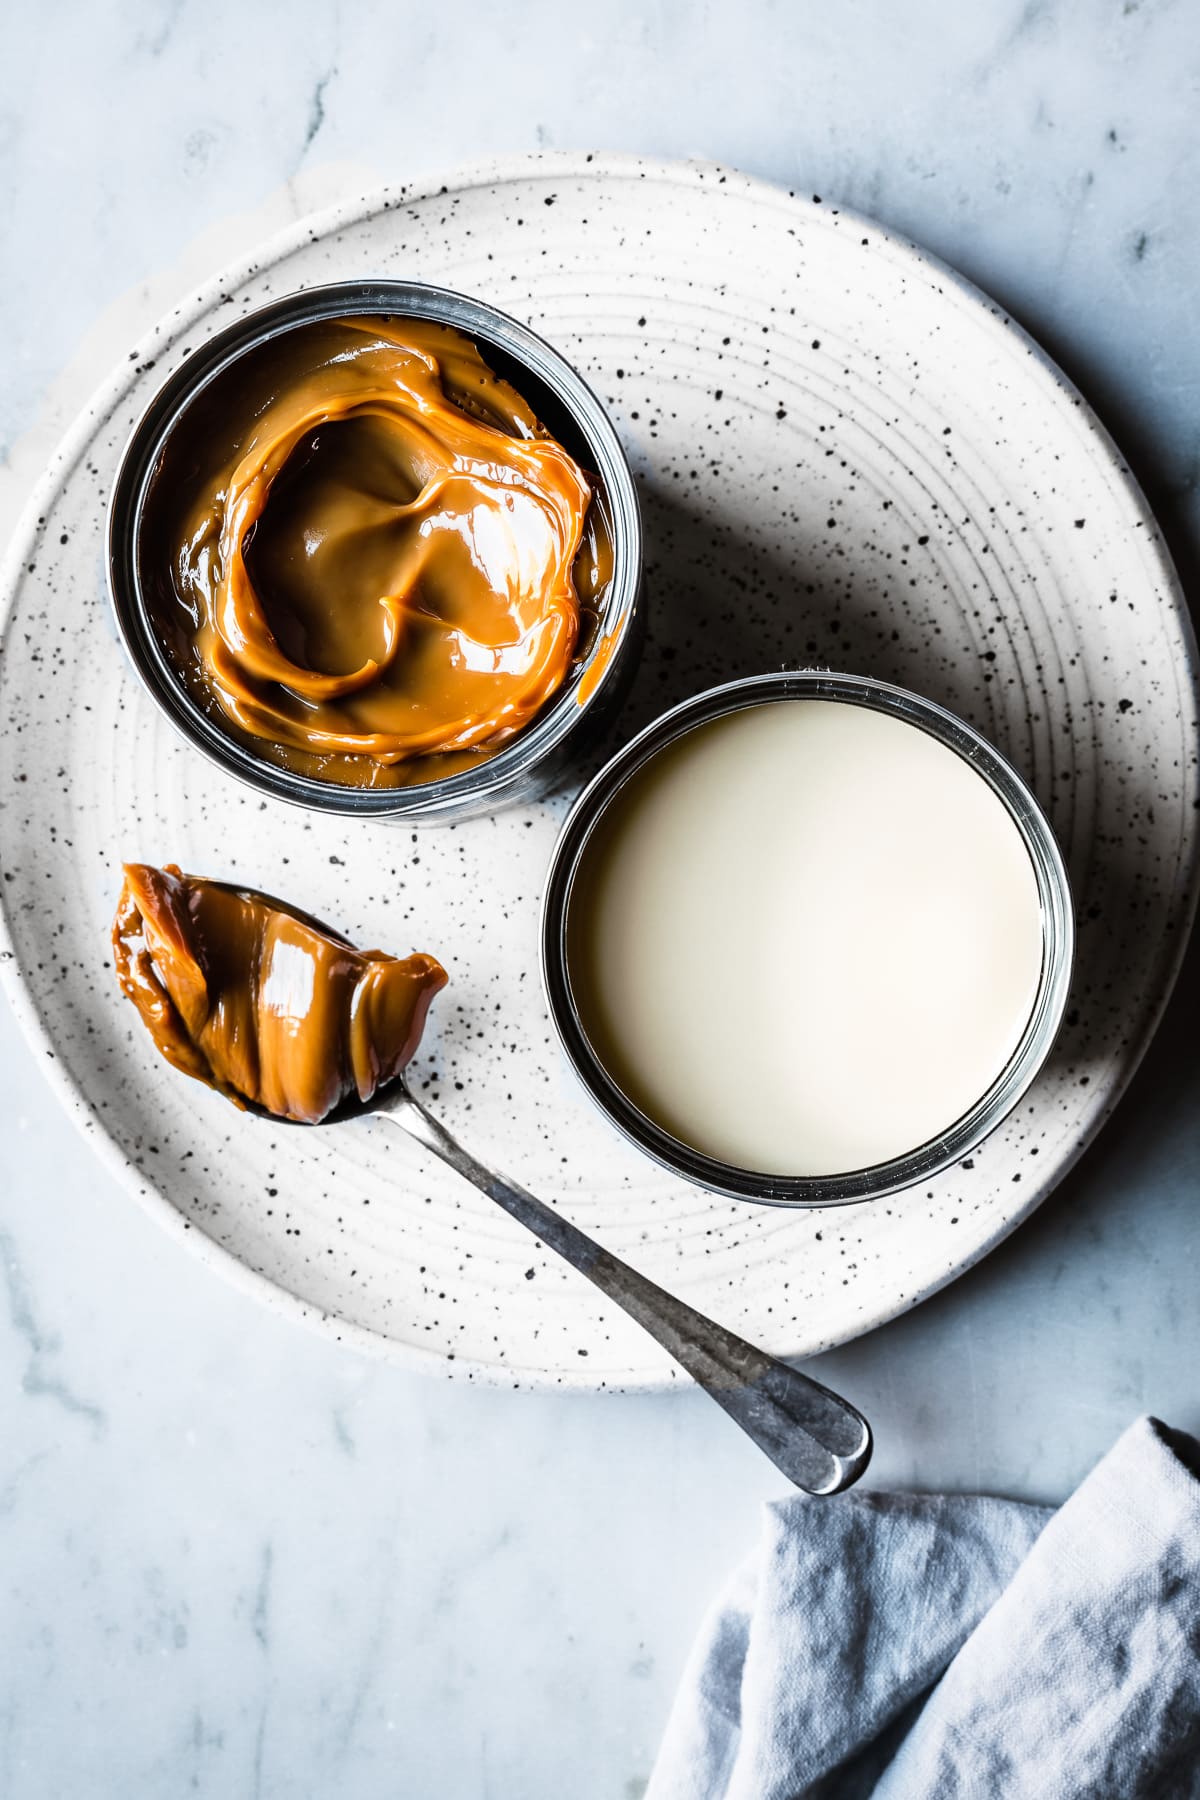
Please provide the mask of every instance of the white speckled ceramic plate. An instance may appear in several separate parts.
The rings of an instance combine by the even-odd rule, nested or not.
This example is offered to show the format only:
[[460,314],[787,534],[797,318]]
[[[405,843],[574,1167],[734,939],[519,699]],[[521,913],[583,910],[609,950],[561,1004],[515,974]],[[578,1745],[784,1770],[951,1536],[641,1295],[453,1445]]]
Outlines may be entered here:
[[[712,167],[547,155],[475,169],[448,182],[393,188],[294,229],[161,324],[99,395],[52,467],[10,561],[0,694],[0,827],[7,982],[37,1054],[95,1144],[154,1212],[214,1266],[333,1335],[450,1373],[522,1383],[623,1387],[665,1382],[675,1370],[649,1341],[495,1210],[379,1121],[307,1133],[248,1120],[159,1060],[110,976],[107,936],[122,857],[162,861],[283,891],[364,943],[436,951],[452,973],[415,1074],[454,1129],[658,1280],[778,1353],[806,1353],[846,1339],[914,1304],[984,1254],[1042,1199],[1111,1110],[1156,1025],[1180,958],[1196,888],[1196,655],[1175,579],[1150,515],[1118,454],[1079,396],[1003,313],[938,263],[866,221]],[[293,288],[353,276],[419,277],[480,295],[529,322],[571,358],[609,403],[643,486],[650,641],[621,733],[715,679],[808,661],[870,673],[916,689],[968,717],[1019,766],[1048,808],[1071,865],[1081,948],[1069,1022],[1051,1064],[1009,1123],[967,1162],[922,1190],[838,1212],[787,1214],[686,1190],[624,1143],[591,1110],[556,1055],[538,984],[536,909],[563,802],[421,833],[306,815],[258,800],[175,739],[125,669],[103,596],[102,523],[120,448],[158,381],[234,313]]]

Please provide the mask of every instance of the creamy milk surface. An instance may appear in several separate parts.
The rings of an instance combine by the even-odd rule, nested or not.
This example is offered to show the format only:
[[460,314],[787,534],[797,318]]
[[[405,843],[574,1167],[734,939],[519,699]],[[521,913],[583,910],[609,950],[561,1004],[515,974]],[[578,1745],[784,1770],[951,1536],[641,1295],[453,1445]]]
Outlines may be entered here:
[[586,1034],[609,1074],[642,1111],[679,1140],[722,1161],[773,1175],[833,1175],[894,1158],[939,1135],[978,1100],[1007,1063],[1030,1016],[1040,975],[1044,936],[1034,871],[1018,830],[1000,799],[966,761],[918,728],[889,715],[843,702],[802,699],[759,704],[698,727],[643,768],[609,806],[577,873],[568,924],[570,978]]

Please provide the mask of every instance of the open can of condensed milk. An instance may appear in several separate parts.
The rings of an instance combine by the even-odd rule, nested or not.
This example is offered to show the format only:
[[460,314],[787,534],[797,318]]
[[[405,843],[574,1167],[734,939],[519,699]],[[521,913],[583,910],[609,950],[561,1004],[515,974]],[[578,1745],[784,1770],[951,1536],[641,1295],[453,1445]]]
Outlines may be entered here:
[[925,1180],[968,1155],[1018,1103],[1049,1054],[1065,1010],[1075,943],[1068,873],[1048,821],[1023,779],[975,729],[943,708],[910,692],[859,676],[803,671],[740,680],[706,692],[666,713],[618,753],[583,792],[562,827],[546,887],[541,932],[545,996],[566,1056],[592,1098],[632,1143],[687,1180],[724,1195],[784,1205],[821,1206],[873,1199]]

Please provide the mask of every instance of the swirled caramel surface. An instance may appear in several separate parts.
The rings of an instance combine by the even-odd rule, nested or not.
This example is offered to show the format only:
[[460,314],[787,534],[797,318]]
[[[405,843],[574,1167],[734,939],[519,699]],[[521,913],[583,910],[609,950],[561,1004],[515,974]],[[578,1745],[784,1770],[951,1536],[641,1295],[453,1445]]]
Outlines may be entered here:
[[613,566],[602,495],[515,389],[491,372],[473,341],[451,328],[413,319],[335,318],[290,330],[241,357],[186,409],[168,440],[146,500],[141,557],[152,619],[169,658],[200,705],[257,754],[304,774],[349,785],[384,786],[428,780],[490,755],[525,727],[558,689],[591,639]]
[[348,1096],[366,1100],[404,1069],[418,1046],[430,1002],[448,978],[437,960],[421,953],[401,960],[379,951],[360,951],[295,909],[262,894],[182,874],[178,868],[128,864],[112,932],[117,978],[164,1056],[179,1070],[212,1086],[237,1103],[306,1123],[318,1123]]

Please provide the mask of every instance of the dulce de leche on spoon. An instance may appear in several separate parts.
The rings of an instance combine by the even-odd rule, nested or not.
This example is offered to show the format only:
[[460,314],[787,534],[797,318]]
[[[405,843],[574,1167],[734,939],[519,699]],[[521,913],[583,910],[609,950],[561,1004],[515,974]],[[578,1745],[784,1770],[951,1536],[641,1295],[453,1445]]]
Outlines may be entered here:
[[124,993],[133,1002],[162,1054],[177,1068],[217,1089],[238,1105],[250,1105],[290,1120],[317,1124],[349,1097],[364,1102],[405,1068],[418,1046],[430,1002],[448,978],[433,956],[417,954],[401,959],[379,951],[361,951],[296,909],[254,891],[182,874],[178,868],[127,864],[112,934],[117,976]]
[[362,953],[294,909],[261,894],[142,865],[128,865],[113,932],[118,978],[166,1057],[180,1069],[215,1086],[235,1102],[291,1120],[318,1124],[357,1093],[363,1111],[377,1089],[388,1088],[378,1104],[384,1116],[461,1175],[628,1313],[678,1361],[795,1484],[811,1493],[835,1494],[859,1479],[871,1456],[871,1430],[862,1415],[845,1400],[703,1315],[616,1257],[554,1209],[476,1158],[413,1096],[404,1079],[404,1066],[415,1051],[429,1001],[446,981],[445,971],[432,957],[416,955],[402,961],[377,952]]

